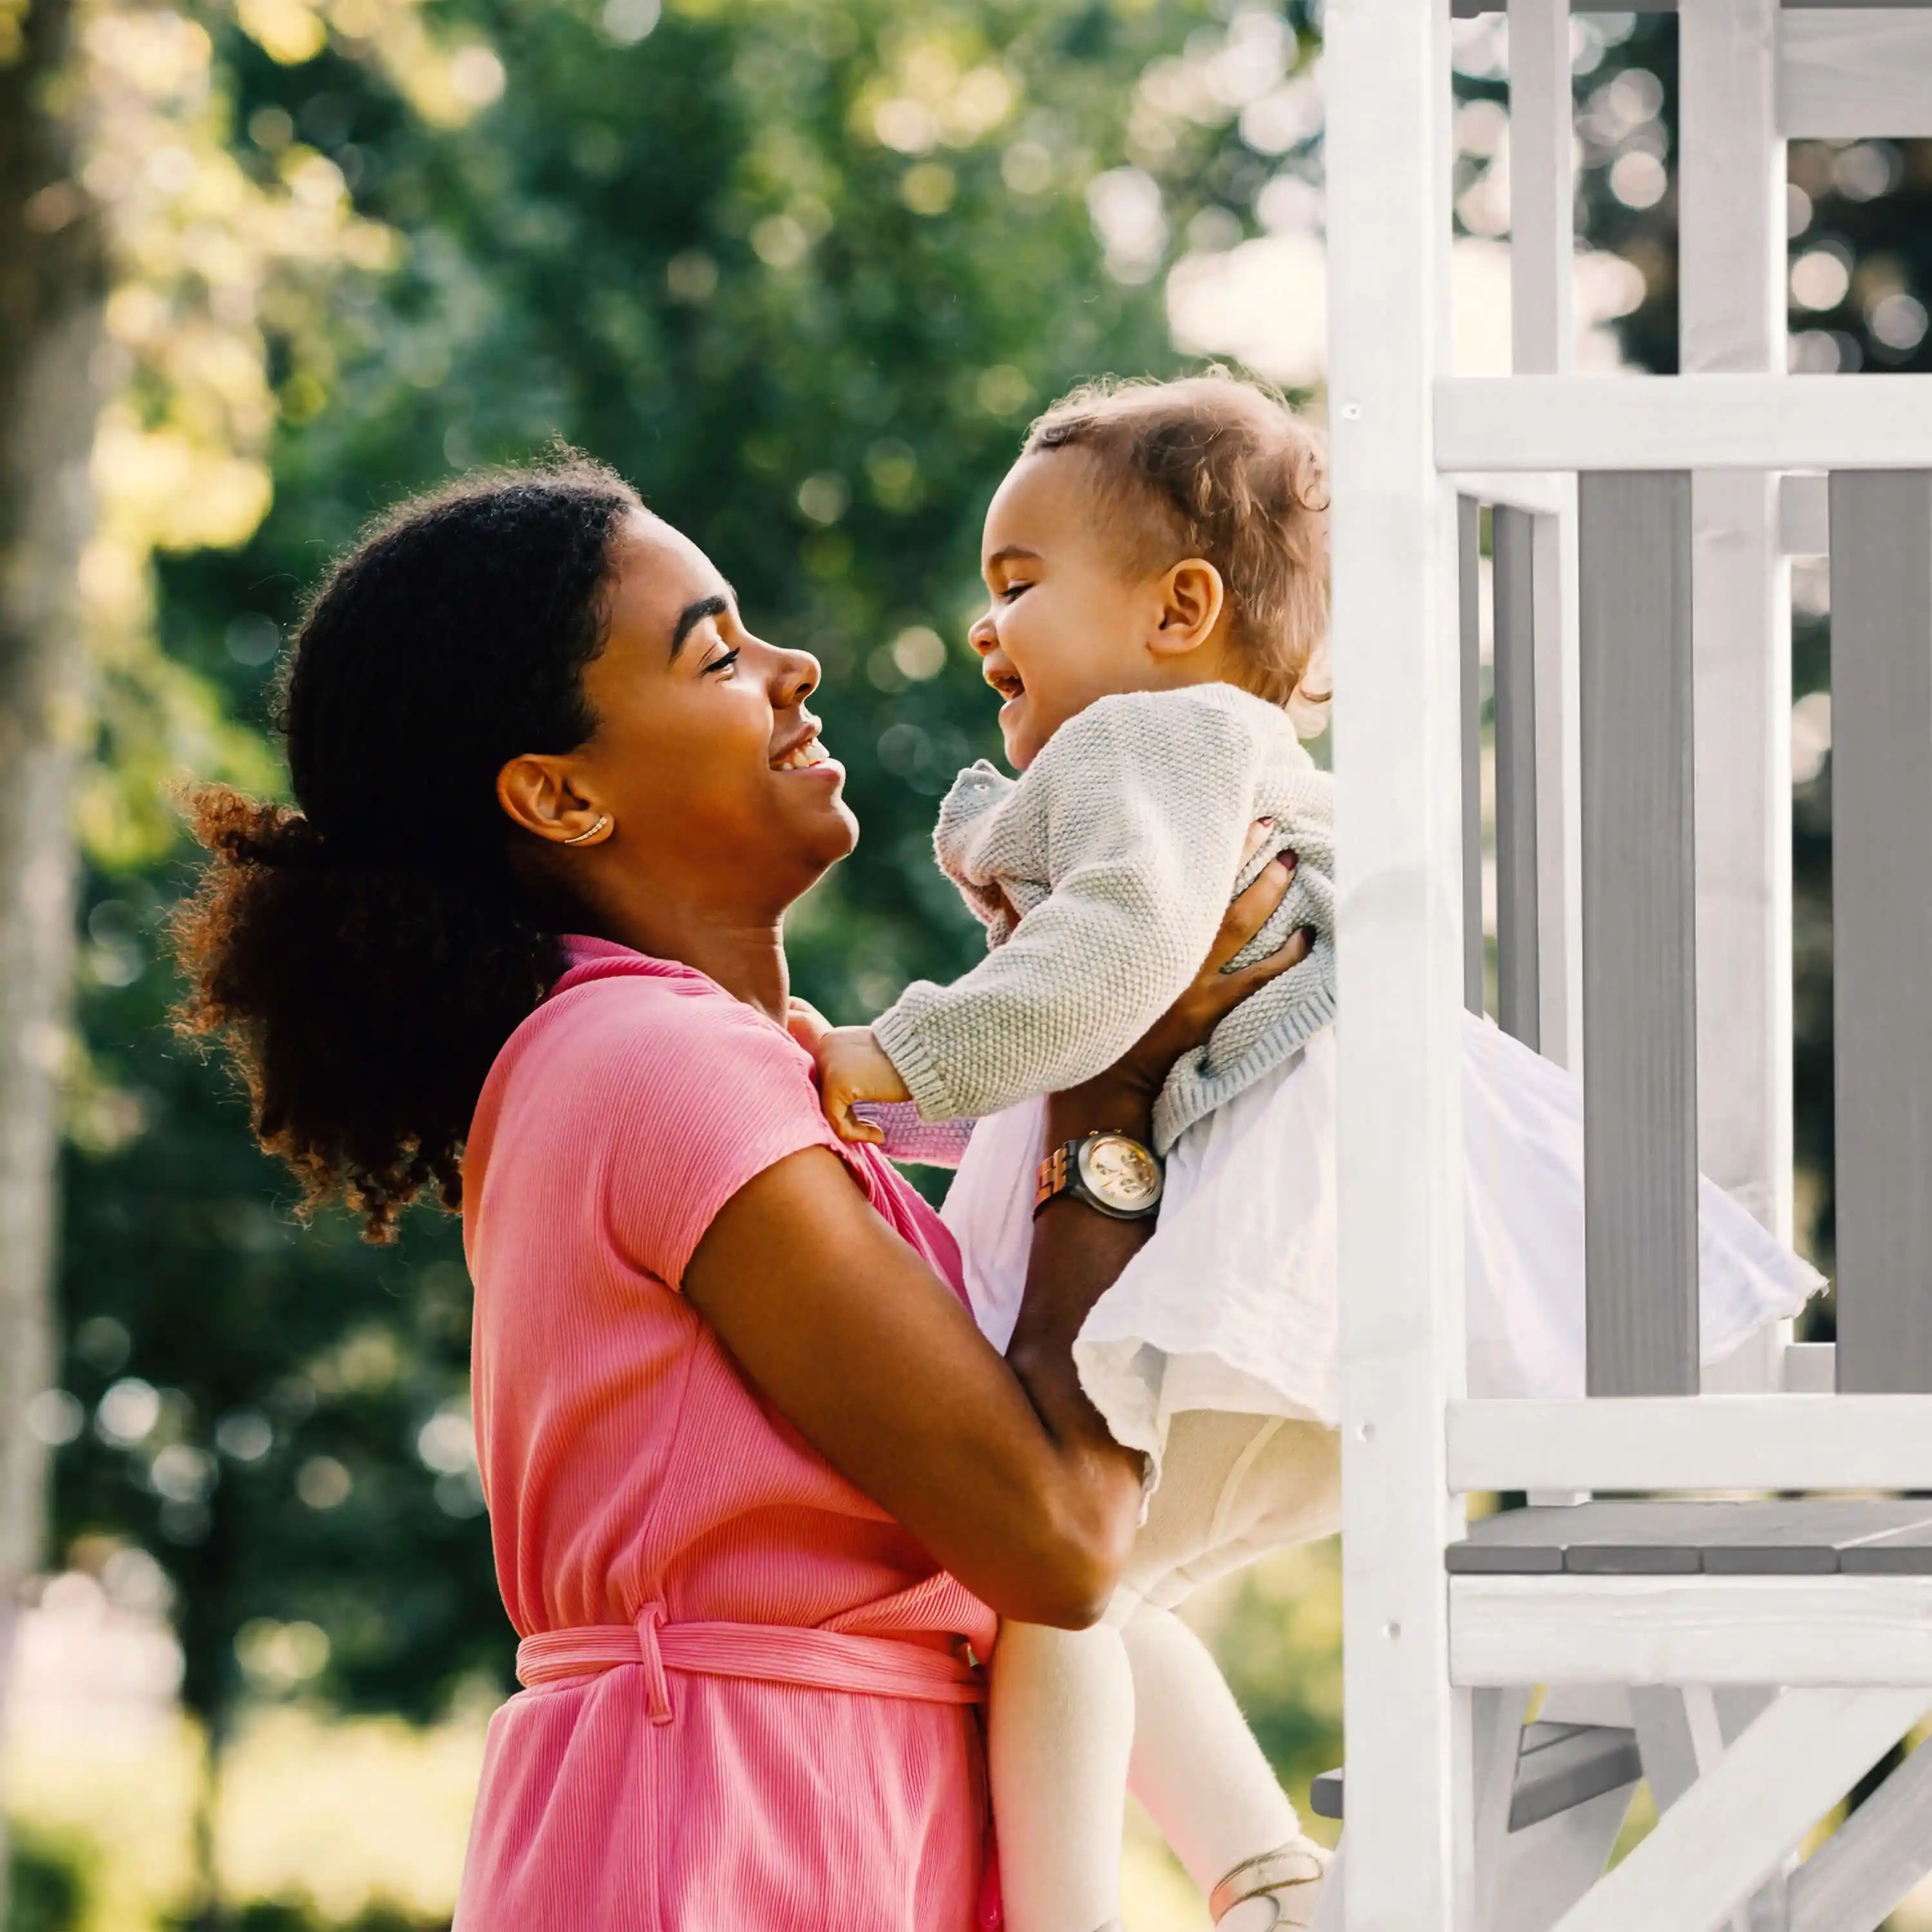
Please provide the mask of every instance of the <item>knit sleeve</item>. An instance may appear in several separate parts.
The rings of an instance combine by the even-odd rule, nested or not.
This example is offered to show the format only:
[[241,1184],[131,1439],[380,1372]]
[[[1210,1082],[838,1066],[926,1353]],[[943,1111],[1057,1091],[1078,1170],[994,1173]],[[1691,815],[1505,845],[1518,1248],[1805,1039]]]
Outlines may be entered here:
[[1060,729],[1001,806],[1006,850],[1030,849],[1042,859],[1048,895],[1026,913],[1007,940],[951,986],[916,982],[873,1024],[875,1034],[928,1120],[984,1114],[1094,1076],[1130,1046],[1184,989],[1204,958],[1232,893],[1258,780],[1261,755],[1254,734],[1237,710],[1198,692],[1116,695],[1101,700]]

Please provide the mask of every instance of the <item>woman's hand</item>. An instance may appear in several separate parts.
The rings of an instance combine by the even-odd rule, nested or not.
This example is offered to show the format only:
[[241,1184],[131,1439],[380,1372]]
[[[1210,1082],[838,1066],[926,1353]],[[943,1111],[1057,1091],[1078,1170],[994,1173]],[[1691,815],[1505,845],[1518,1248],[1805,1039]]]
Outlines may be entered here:
[[[1230,902],[1212,945],[1192,982],[1126,1054],[1089,1086],[1105,1085],[1111,1093],[1143,1096],[1149,1106],[1177,1059],[1210,1037],[1218,1022],[1244,1000],[1306,958],[1314,937],[1310,928],[1299,928],[1274,955],[1231,974],[1222,970],[1271,919],[1292,881],[1294,855],[1286,852],[1268,865],[1247,889]],[[1272,828],[1263,820],[1251,828],[1242,860],[1244,868]]]

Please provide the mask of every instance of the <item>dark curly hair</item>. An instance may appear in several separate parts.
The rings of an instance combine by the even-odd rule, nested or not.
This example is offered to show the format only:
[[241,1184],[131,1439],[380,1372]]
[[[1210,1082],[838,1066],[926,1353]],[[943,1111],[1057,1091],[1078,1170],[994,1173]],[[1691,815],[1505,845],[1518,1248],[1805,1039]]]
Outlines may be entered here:
[[368,527],[312,594],[283,670],[277,706],[296,803],[279,805],[211,784],[189,794],[190,824],[209,854],[197,892],[177,910],[172,937],[188,990],[175,1016],[181,1034],[224,1047],[247,1086],[260,1144],[286,1162],[303,1185],[304,1210],[338,1195],[362,1217],[366,1239],[392,1240],[401,1210],[427,1190],[452,1210],[460,1206],[462,1144],[480,1088],[497,1050],[558,977],[570,908],[543,902],[512,856],[519,834],[496,802],[496,775],[512,756],[574,750],[596,729],[581,674],[604,646],[614,534],[640,498],[610,469],[567,450],[541,466],[480,474],[400,505]]

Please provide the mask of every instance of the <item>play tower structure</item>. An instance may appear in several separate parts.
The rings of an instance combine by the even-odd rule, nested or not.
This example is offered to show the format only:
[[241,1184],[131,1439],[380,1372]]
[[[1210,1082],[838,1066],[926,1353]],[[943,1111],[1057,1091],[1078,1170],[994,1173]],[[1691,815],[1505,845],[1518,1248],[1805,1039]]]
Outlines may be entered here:
[[[1785,140],[1932,135],[1932,8],[1680,0],[1680,375],[1578,377],[1571,369],[1573,150],[1569,0],[1510,0],[1514,375],[1459,380],[1450,364],[1450,0],[1329,0],[1325,10],[1337,809],[1346,868],[1340,913],[1346,1765],[1316,1796],[1344,1824],[1340,1873],[1321,1908],[1330,1932],[1869,1932],[1932,1868],[1932,1748],[1911,1755],[1802,1863],[1805,1836],[1932,1708],[1932,376],[1786,375]],[[1586,1099],[1588,1394],[1573,1400],[1470,1400],[1463,1386],[1460,1006],[1481,1000],[1475,546],[1483,506],[1493,527],[1498,1022],[1582,1076]],[[1717,1372],[1699,1370],[1696,1175],[1700,1168],[1788,1238],[1792,1216],[1789,565],[1793,552],[1830,557],[1838,1317],[1835,1350],[1770,1331]],[[1660,1814],[1649,1838],[1604,1873],[1640,1776]],[[1471,1522],[1466,1496],[1526,1492],[1532,1507]]]

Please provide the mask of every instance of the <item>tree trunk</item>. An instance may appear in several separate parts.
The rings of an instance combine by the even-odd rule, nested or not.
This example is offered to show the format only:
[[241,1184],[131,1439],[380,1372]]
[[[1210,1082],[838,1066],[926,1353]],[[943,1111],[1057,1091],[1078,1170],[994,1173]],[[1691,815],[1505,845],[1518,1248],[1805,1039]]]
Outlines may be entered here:
[[105,282],[100,222],[74,177],[80,80],[74,64],[72,0],[28,0],[24,15],[1,14],[0,76],[0,1694],[22,1587],[43,1559],[46,1451],[28,1424],[28,1404],[54,1379],[49,1296],[60,1115],[59,1078],[68,1014],[76,863],[70,819],[73,776],[86,733],[86,679],[76,577],[92,524],[88,466],[98,408],[97,369]]

